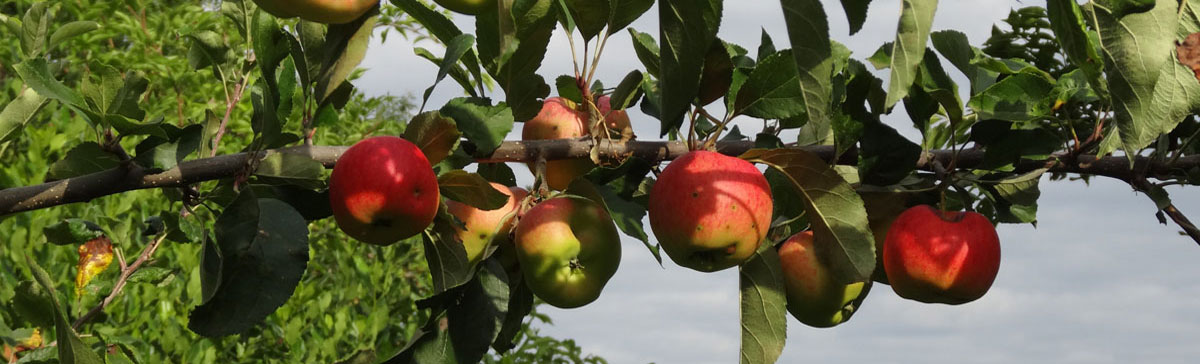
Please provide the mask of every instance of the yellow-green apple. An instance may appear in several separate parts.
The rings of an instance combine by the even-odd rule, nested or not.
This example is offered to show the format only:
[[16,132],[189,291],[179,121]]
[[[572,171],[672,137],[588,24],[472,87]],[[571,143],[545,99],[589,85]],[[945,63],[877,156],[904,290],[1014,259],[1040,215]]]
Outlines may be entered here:
[[485,249],[495,235],[500,245],[510,242],[506,239],[512,228],[518,206],[528,193],[526,190],[516,187],[509,187],[496,183],[490,183],[494,188],[508,196],[508,202],[503,206],[494,210],[482,210],[466,204],[451,200],[445,201],[448,212],[456,217],[463,223],[465,230],[460,227],[456,226],[457,234],[464,247],[468,261],[473,264],[479,261]]
[[515,246],[522,275],[535,295],[547,303],[560,308],[571,308],[583,306],[597,299],[605,285],[617,270],[621,255],[621,247],[616,227],[604,207],[586,198],[571,196],[562,196],[544,201],[527,211],[520,219],[515,229]]
[[332,172],[329,189],[332,212],[339,227],[348,235],[363,242],[379,245],[387,245],[417,234],[430,225],[437,211],[440,198],[437,180],[429,162],[417,146],[401,137],[381,136],[361,140],[345,151],[338,160]]
[[[576,110],[577,104],[567,99],[559,97],[552,97],[546,99],[541,110],[535,117],[524,123],[522,134],[522,140],[537,140],[571,138],[577,138],[589,134],[586,122],[586,114]],[[557,190],[565,190],[574,179],[585,174],[593,168],[594,164],[587,157],[561,160],[547,161],[544,178],[544,182],[551,188]],[[529,168],[533,169],[535,165],[531,164]]]
[[254,0],[259,7],[276,17],[285,18],[299,17],[305,20],[330,24],[338,24],[350,22],[361,16],[377,4],[379,0]]
[[986,217],[974,212],[945,212],[928,205],[918,205],[906,210],[898,216],[889,229],[883,249],[883,264],[893,290],[901,297],[928,303],[962,304],[980,298],[988,291],[997,275],[1000,262],[1000,248],[999,239],[994,227]]
[[704,272],[713,272],[741,264],[753,254],[768,231],[773,207],[772,197],[767,181],[760,171],[747,161],[709,151],[692,151],[671,162],[660,175],[649,196],[648,211],[650,225],[662,248],[675,263],[681,266]]
[[434,0],[435,3],[449,10],[467,15],[477,15],[485,10],[497,8],[495,0]]
[[835,326],[849,319],[856,309],[853,304],[864,292],[865,281],[848,284],[837,282],[825,260],[819,257],[814,248],[814,244],[824,242],[814,242],[813,231],[805,231],[794,235],[780,245],[778,252],[781,262],[787,298],[787,310],[799,321],[810,326],[822,328]]

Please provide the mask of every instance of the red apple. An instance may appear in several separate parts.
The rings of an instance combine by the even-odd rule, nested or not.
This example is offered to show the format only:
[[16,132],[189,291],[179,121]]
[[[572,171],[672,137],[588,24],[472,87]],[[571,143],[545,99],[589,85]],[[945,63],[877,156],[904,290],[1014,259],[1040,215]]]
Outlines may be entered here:
[[284,18],[300,17],[302,19],[315,22],[331,24],[337,24],[346,23],[354,20],[366,13],[370,8],[375,7],[379,0],[254,0],[260,8],[277,17]]
[[437,211],[440,198],[437,179],[427,159],[417,146],[402,138],[386,136],[363,139],[345,151],[338,160],[332,172],[329,189],[332,212],[338,225],[347,235],[364,242],[379,245],[388,245],[417,234],[430,225]]
[[515,245],[522,275],[535,295],[547,303],[560,308],[571,308],[583,306],[597,299],[607,282],[615,273],[620,263],[621,249],[617,228],[604,207],[588,199],[580,197],[558,197],[541,202],[523,215],[515,228]]
[[773,207],[772,197],[767,181],[760,171],[747,161],[709,151],[692,151],[673,161],[661,173],[649,196],[648,212],[650,225],[662,248],[676,264],[703,272],[713,272],[741,264],[753,254],[768,231]]
[[786,292],[788,312],[799,321],[810,326],[822,328],[835,326],[849,319],[856,309],[853,303],[864,294],[865,281],[846,284],[838,282],[832,274],[826,262],[817,255],[814,249],[814,236],[812,231],[805,231],[794,235],[780,245],[778,252],[781,262]]
[[632,135],[632,129],[629,116],[625,110],[612,110],[611,105],[611,97],[606,95],[597,98],[597,107],[599,112],[604,118],[604,123],[608,130],[621,134],[627,134]]
[[887,277],[894,291],[901,297],[929,303],[961,304],[981,298],[989,289],[997,275],[1000,262],[1000,243],[994,227],[988,219],[976,212],[942,212],[928,205],[919,205],[906,210],[898,216],[889,229],[883,249],[883,262]]
[[508,195],[508,202],[499,209],[491,210],[481,210],[472,206],[451,200],[445,200],[447,211],[464,223],[465,231],[456,226],[457,234],[463,244],[466,251],[468,261],[473,264],[478,262],[482,254],[495,234],[499,234],[500,243],[508,243],[507,236],[511,230],[516,216],[516,211],[521,200],[529,194],[526,190],[515,187],[509,187],[496,183],[490,183],[494,188]]
[[[586,122],[586,114],[576,110],[576,103],[561,97],[552,97],[545,100],[541,111],[532,119],[524,123],[522,134],[522,140],[535,140],[573,138],[581,137],[589,134]],[[573,159],[546,161],[545,182],[550,188],[557,190],[565,190],[574,179],[585,174],[593,168],[594,164],[587,158],[578,158]],[[529,168],[534,168],[532,163]]]

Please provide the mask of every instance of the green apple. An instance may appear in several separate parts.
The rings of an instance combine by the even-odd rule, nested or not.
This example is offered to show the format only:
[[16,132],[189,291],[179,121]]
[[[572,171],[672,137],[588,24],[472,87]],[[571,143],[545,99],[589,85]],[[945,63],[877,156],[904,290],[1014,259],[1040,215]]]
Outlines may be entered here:
[[987,218],[975,212],[945,212],[928,205],[919,205],[906,210],[897,217],[890,227],[883,249],[883,263],[889,281],[894,291],[901,297],[928,303],[961,304],[979,299],[989,290],[997,275],[1000,262],[1000,244],[995,228]]
[[671,162],[659,176],[649,195],[648,212],[650,225],[662,248],[676,264],[702,272],[712,272],[739,265],[753,255],[770,226],[773,204],[770,188],[763,174],[749,162],[710,151],[692,151]]
[[350,22],[361,16],[377,4],[379,0],[253,0],[260,8],[280,18],[288,18],[297,17],[310,21],[331,24],[338,24]]
[[[524,123],[522,131],[522,140],[538,140],[572,138],[578,138],[589,134],[586,122],[587,118],[585,113],[578,111],[575,103],[567,99],[559,97],[552,97],[546,99],[541,110],[535,117]],[[562,160],[547,161],[545,170],[544,181],[551,189],[560,190],[566,189],[574,179],[583,175],[592,169],[594,165],[588,157]],[[530,163],[530,169],[534,170],[534,165]]]
[[495,9],[497,6],[495,0],[434,0],[435,3],[449,10],[466,15],[477,15],[489,9]]
[[353,238],[370,244],[388,245],[417,234],[430,225],[438,209],[440,195],[437,179],[427,159],[417,146],[401,138],[388,136],[380,136],[362,140],[353,145],[340,156],[332,172],[329,188],[331,208],[339,228]]
[[516,217],[516,212],[521,200],[529,193],[523,189],[515,187],[509,187],[496,183],[490,183],[494,188],[509,196],[505,206],[492,210],[482,210],[466,204],[451,200],[445,201],[448,212],[460,220],[464,226],[460,227],[456,226],[457,235],[462,242],[468,261],[473,264],[478,262],[489,243],[495,238],[499,244],[509,243],[507,237],[511,231]]
[[832,274],[826,262],[820,259],[814,248],[814,236],[812,231],[805,231],[792,236],[781,245],[778,251],[784,276],[788,310],[791,315],[804,324],[815,327],[824,328],[835,326],[849,319],[856,310],[855,302],[865,293],[866,282],[858,282],[847,284],[838,282]]
[[607,282],[615,273],[620,263],[621,249],[619,237],[614,223],[604,207],[586,198],[569,196],[564,196],[543,201],[526,212],[520,219],[515,229],[515,243],[518,261],[524,278],[535,295],[551,305],[562,308],[571,308],[583,306],[597,299]]

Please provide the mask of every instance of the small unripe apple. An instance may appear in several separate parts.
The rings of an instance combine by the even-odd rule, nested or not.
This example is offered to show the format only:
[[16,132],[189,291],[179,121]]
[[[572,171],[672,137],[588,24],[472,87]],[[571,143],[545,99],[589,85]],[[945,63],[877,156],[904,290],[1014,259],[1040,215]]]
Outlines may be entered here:
[[522,275],[535,295],[547,303],[560,308],[571,308],[583,306],[597,299],[607,282],[615,273],[620,263],[621,247],[616,227],[604,207],[588,199],[580,197],[557,197],[542,202],[525,213],[517,223],[514,241]]
[[[537,140],[571,138],[578,138],[589,134],[586,122],[586,114],[576,110],[576,104],[568,99],[557,97],[546,98],[540,112],[533,118],[525,122],[522,131],[522,140]],[[593,168],[594,164],[587,158],[577,158],[560,160],[546,161],[545,182],[550,188],[557,190],[565,190],[573,180],[585,174]],[[535,165],[530,164],[531,171]]]
[[820,328],[835,326],[849,319],[856,309],[852,303],[863,295],[866,282],[857,282],[849,284],[840,283],[836,280],[826,262],[818,256],[814,248],[814,237],[812,231],[806,231],[793,235],[780,246],[778,252],[781,262],[786,292],[788,312],[799,321],[807,325]]
[[509,187],[496,183],[490,183],[493,187],[508,196],[508,202],[497,210],[482,210],[466,204],[451,200],[445,201],[448,212],[456,217],[463,223],[465,231],[456,225],[457,235],[462,242],[469,262],[473,264],[479,261],[483,252],[495,235],[500,234],[496,238],[502,244],[509,242],[506,238],[511,230],[516,216],[516,211],[521,200],[529,194],[526,190],[515,187]]
[[908,209],[897,217],[888,232],[883,251],[883,264],[893,290],[901,297],[928,303],[962,304],[980,298],[989,290],[997,275],[1000,262],[1000,243],[994,227],[986,217],[974,212],[944,212],[927,205],[919,205]]
[[341,24],[355,20],[377,4],[379,0],[253,0],[260,8],[277,17],[284,18],[300,17],[302,19],[310,21],[331,24]]
[[437,211],[440,198],[437,179],[427,159],[417,146],[401,137],[381,136],[362,140],[352,146],[341,155],[333,169],[329,186],[329,192],[332,211],[339,228],[348,235],[360,241],[378,245],[388,245],[417,234],[430,225]]
[[662,171],[649,196],[648,212],[650,225],[663,250],[678,265],[704,272],[712,272],[742,264],[754,253],[769,229],[773,205],[770,189],[764,175],[749,162],[710,151],[692,151],[673,161]]
[[488,9],[496,9],[496,4],[495,0],[434,0],[435,3],[449,10],[466,15],[477,15]]

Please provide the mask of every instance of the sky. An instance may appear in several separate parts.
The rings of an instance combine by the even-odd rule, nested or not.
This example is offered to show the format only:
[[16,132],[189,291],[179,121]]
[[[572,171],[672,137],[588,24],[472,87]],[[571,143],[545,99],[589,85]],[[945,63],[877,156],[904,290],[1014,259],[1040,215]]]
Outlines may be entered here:
[[[1097,177],[1090,182],[1042,180],[1037,225],[999,225],[1003,257],[999,274],[989,293],[977,301],[957,306],[925,304],[898,298],[887,285],[876,285],[852,320],[831,329],[813,329],[789,317],[786,344],[779,362],[964,363],[1191,363],[1200,357],[1200,289],[1200,246],[1180,234],[1177,226],[1157,223],[1153,202],[1119,181]],[[575,340],[587,353],[596,354],[614,363],[735,363],[738,359],[740,342],[738,276],[735,269],[706,274],[679,267],[665,257],[661,267],[639,241],[622,236],[622,265],[596,302],[570,311],[542,306],[555,323],[542,327],[543,334]],[[414,44],[392,34],[384,44],[372,44],[362,65],[368,72],[354,84],[370,95],[419,94],[432,83],[437,67],[411,53]],[[757,47],[762,29],[771,35],[780,49],[787,46],[786,30],[778,2],[762,0],[726,1],[719,37],[751,50]],[[955,29],[966,33],[972,44],[979,47],[1010,9],[1044,3],[1040,1],[954,0],[940,2],[933,30]],[[834,39],[847,45],[861,61],[894,35],[900,0],[873,0],[865,28],[850,37],[844,13],[837,1],[824,1]],[[610,39],[598,73],[604,83],[614,87],[629,70],[640,69],[627,33],[622,32]],[[570,51],[561,30],[556,33],[540,72],[548,80],[571,71]],[[1176,188],[1168,189],[1181,211],[1200,215],[1200,189]],[[657,139],[658,121],[635,110],[630,110],[635,130],[644,139]],[[448,79],[434,92],[429,105],[440,105],[463,92]],[[657,34],[657,11],[653,9],[632,25],[642,32]],[[911,123],[899,108],[885,121],[912,138]],[[513,164],[520,185],[533,184],[525,167]],[[473,29],[471,19],[463,16],[455,21],[465,30]],[[430,42],[415,44],[441,55],[441,48]],[[760,123],[748,119],[741,127],[756,131]],[[520,139],[519,123],[507,139]],[[960,86],[966,82],[955,73]]]

